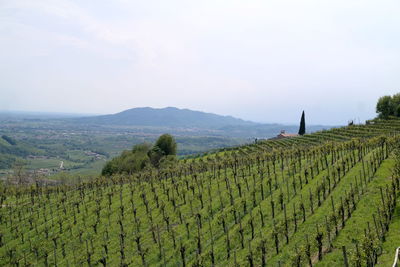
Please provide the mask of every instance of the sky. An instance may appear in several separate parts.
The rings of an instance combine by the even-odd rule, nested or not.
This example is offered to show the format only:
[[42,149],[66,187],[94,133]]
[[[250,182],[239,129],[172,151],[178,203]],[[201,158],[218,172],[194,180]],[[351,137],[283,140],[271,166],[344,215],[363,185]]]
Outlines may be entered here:
[[259,122],[298,123],[303,109],[309,124],[341,125],[353,120],[362,122],[376,116],[375,108],[378,97],[400,92],[400,0],[337,0],[333,1],[283,0],[203,0],[199,1],[181,0],[141,1],[129,0],[0,0],[0,110],[11,110],[106,114],[115,113],[129,108],[150,106],[158,108],[171,106],[228,115]]

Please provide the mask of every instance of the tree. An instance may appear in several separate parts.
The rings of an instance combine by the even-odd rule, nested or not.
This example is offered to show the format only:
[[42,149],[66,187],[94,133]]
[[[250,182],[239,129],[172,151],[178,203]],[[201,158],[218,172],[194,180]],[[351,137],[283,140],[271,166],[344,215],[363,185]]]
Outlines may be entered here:
[[164,154],[165,155],[176,155],[177,147],[177,145],[175,139],[169,134],[164,134],[160,136],[156,142],[155,146],[159,148]]
[[394,115],[394,109],[391,96],[384,96],[379,98],[376,108],[376,112],[380,115],[377,115],[381,118],[387,118],[391,115]]
[[118,158],[114,158],[106,163],[102,170],[102,175],[111,175],[115,173],[118,173]]
[[399,117],[400,117],[400,93],[393,95],[392,98],[391,103],[392,101],[391,106],[393,111],[393,115]]
[[120,166],[122,172],[127,172],[125,173],[131,174],[139,171],[143,169],[148,165],[150,161],[148,156],[147,153],[133,152],[135,153],[130,153],[125,157],[123,159]]
[[298,134],[300,135],[304,135],[306,131],[305,120],[305,114],[303,110],[300,123],[299,131]]

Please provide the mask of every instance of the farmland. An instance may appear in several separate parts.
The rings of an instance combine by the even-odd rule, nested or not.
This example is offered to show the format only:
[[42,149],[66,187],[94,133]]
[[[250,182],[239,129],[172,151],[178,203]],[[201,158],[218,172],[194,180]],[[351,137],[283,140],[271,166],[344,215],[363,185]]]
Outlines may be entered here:
[[350,266],[387,266],[393,261],[394,249],[398,246],[400,217],[399,201],[400,185],[400,120],[375,120],[365,125],[353,125],[280,140],[269,140],[212,153],[197,158],[180,160],[178,165],[167,169],[145,171],[132,175],[117,175],[110,177],[100,177],[79,184],[52,186],[29,185],[25,186],[3,185],[1,189],[0,246],[0,265],[87,266],[97,265],[110,266],[242,266],[344,266],[346,261]]
[[[70,117],[74,115],[15,113],[0,113],[0,179],[5,179],[13,174],[16,163],[23,163],[24,169],[32,181],[36,177],[54,178],[60,173],[86,176],[99,174],[106,161],[126,150],[130,150],[136,144],[144,142],[154,142],[162,133],[169,133],[174,135],[178,144],[178,157],[196,157],[201,154],[227,147],[233,147],[254,142],[255,138],[266,138],[274,136],[282,129],[296,130],[297,126],[289,125],[252,123],[228,117],[229,123],[239,123],[230,125],[223,123],[227,118],[218,115],[170,108],[157,110],[148,108],[146,112],[137,114],[134,109],[117,114],[104,116]],[[330,128],[329,126],[309,125],[308,130],[312,132],[325,128]],[[155,115],[161,116],[164,124],[159,121],[151,121]],[[177,119],[177,115],[180,119],[179,126],[172,123]],[[136,121],[145,115],[147,121]],[[175,116],[169,115],[168,110],[174,111]],[[192,123],[197,117],[197,125]],[[214,120],[210,120],[207,116],[211,116]],[[63,168],[59,168],[63,161]],[[129,116],[123,115],[128,112]],[[191,118],[187,113],[192,114]],[[10,144],[7,139],[11,140]]]
[[[6,117],[0,115],[0,136],[10,137],[16,142],[13,146],[0,137],[0,178],[4,179],[13,172],[13,165],[18,160],[23,162],[27,172],[33,175],[49,177],[62,171],[76,175],[98,175],[106,160],[118,155],[121,151],[131,149],[133,145],[143,142],[153,142],[160,134],[167,130],[163,128],[157,129],[114,126],[104,126],[82,125],[63,119],[28,119],[24,114],[22,118]],[[193,133],[188,130],[176,133],[180,156],[197,154],[222,147],[236,146],[250,141],[245,138],[240,138],[224,136],[213,136],[206,132]],[[63,161],[63,168],[59,169],[61,161]]]

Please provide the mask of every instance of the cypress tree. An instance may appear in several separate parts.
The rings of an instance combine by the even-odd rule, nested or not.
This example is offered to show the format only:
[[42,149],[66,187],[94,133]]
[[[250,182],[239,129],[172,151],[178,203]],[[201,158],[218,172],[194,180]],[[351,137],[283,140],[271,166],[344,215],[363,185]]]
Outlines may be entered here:
[[305,114],[303,110],[300,123],[300,125],[298,134],[300,135],[304,135],[306,131],[305,124]]

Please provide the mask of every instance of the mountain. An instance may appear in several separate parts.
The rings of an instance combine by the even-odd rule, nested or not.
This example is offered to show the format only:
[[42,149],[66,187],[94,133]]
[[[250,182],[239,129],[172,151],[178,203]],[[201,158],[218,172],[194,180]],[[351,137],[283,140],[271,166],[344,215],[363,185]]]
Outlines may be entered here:
[[158,109],[147,107],[140,108],[134,108],[110,115],[105,115],[80,118],[76,120],[86,123],[106,125],[135,126],[171,127],[214,129],[229,126],[254,126],[260,124],[248,121],[247,121],[229,116],[224,116],[186,109],[179,109],[174,107],[170,107]]
[[[150,134],[161,134],[167,132],[175,135],[188,136],[218,136],[249,139],[254,138],[267,138],[276,136],[282,130],[289,132],[297,133],[298,129],[298,125],[285,125],[276,123],[268,124],[263,124],[240,119],[229,116],[225,116],[186,109],[179,109],[174,107],[170,107],[158,109],[147,107],[134,108],[120,112],[115,114],[76,118],[67,119],[75,124],[84,126],[124,128],[134,129],[138,132]],[[319,126],[307,125],[307,132],[314,132],[319,130],[331,128],[330,126]]]

